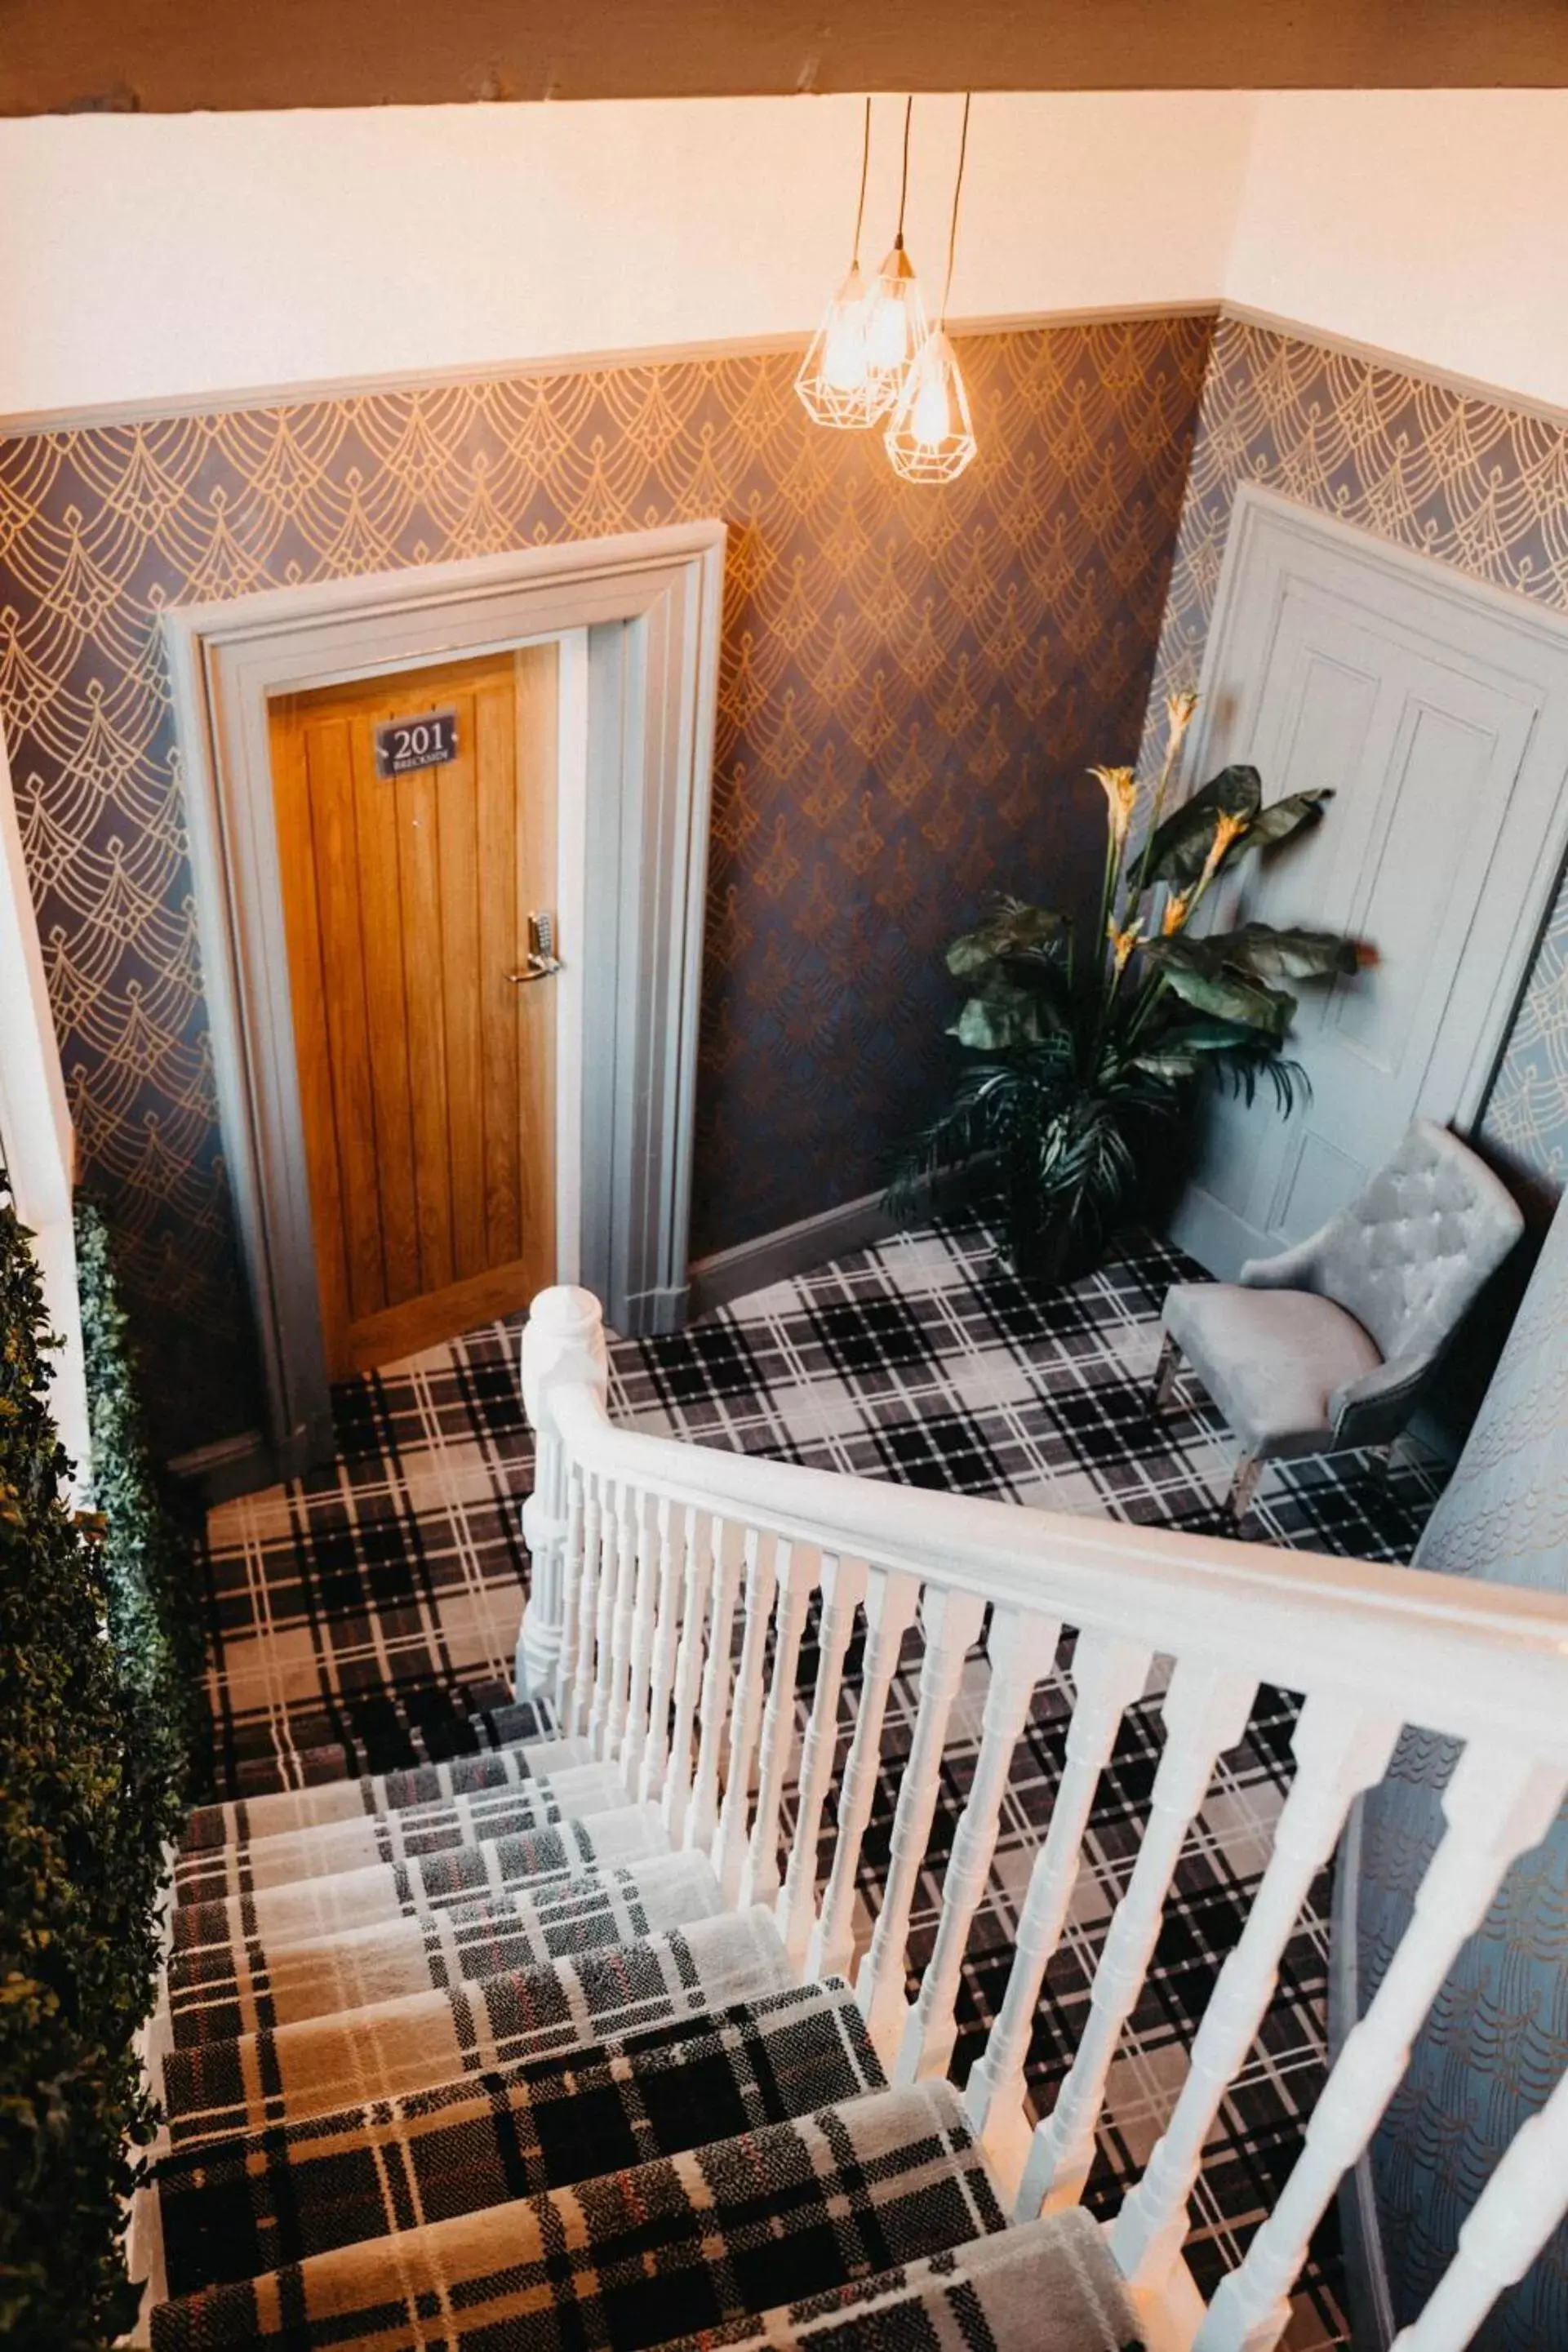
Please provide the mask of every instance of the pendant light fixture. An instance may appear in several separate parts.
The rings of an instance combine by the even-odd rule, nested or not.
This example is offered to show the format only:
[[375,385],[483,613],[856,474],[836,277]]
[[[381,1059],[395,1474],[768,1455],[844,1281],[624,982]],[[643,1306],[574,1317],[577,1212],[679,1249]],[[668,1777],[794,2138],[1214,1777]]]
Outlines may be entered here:
[[946,483],[957,478],[977,453],[966,387],[945,326],[953,275],[971,97],[966,93],[941,312],[936,326],[916,347],[905,371],[883,438],[894,469],[905,479],[925,483]]
[[866,198],[873,100],[865,100],[862,170],[852,260],[847,275],[828,307],[797,376],[796,390],[810,416],[819,425],[837,428],[863,428],[876,423],[892,403],[889,386],[873,377],[869,365],[866,333],[871,296],[860,267],[860,244]]
[[894,240],[873,283],[868,299],[865,332],[868,371],[877,388],[881,404],[875,414],[881,415],[896,402],[908,364],[926,340],[927,324],[921,288],[904,247],[904,231],[908,184],[913,96],[906,100],[898,219]]

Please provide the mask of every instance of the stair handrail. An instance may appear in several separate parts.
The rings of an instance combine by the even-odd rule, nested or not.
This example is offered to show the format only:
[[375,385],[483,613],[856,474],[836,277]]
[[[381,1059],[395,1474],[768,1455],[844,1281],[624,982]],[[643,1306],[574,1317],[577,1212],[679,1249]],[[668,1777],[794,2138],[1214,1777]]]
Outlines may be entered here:
[[538,1446],[535,1489],[524,1518],[536,1579],[523,1637],[524,1679],[544,1689],[559,1652],[560,1606],[552,1588],[553,1552],[566,1533],[557,1456],[601,1477],[623,1478],[689,1508],[716,1508],[791,1540],[858,1555],[996,1602],[1118,1628],[1163,1654],[1193,1643],[1293,1689],[1322,1680],[1386,1705],[1393,1674],[1407,1720],[1458,1738],[1507,1727],[1516,1744],[1568,1764],[1568,1597],[1215,1534],[1136,1525],[815,1468],[640,1431],[609,1418],[601,1318],[592,1293],[561,1285],[535,1298],[524,1338],[524,1398]]

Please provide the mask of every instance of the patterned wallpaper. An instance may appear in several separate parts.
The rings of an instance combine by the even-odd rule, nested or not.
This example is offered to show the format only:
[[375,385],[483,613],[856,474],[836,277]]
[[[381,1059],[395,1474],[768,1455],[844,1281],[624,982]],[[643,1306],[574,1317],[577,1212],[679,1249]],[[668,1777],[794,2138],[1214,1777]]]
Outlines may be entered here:
[[[1568,610],[1568,426],[1249,323],[1222,320],[1215,335],[1156,669],[1154,714],[1166,688],[1197,679],[1237,486],[1248,479],[1496,584]],[[1544,1208],[1568,1186],[1568,881],[1547,923],[1491,1091],[1481,1130],[1488,1145]],[[1158,756],[1158,734],[1151,723],[1143,751],[1145,772]]]
[[217,1438],[256,1421],[252,1357],[220,1150],[159,615],[170,603],[719,514],[731,523],[708,916],[693,1247],[702,1255],[875,1187],[885,1150],[932,1098],[948,999],[938,950],[985,893],[1002,886],[1087,899],[1101,855],[1102,802],[1083,766],[1134,755],[1154,656],[1212,322],[1173,317],[976,338],[964,350],[982,454],[958,483],[940,491],[900,485],[874,440],[808,429],[792,393],[789,358],[751,356],[480,383],[17,437],[0,445],[0,698],[86,1178],[103,1192],[130,1262],[133,1306],[172,1446]]

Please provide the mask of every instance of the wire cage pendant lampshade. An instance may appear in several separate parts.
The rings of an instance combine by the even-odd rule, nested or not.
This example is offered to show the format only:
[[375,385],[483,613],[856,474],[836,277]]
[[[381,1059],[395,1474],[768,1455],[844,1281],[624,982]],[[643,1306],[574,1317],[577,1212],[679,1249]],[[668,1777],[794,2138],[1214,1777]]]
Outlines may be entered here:
[[966,95],[954,194],[942,311],[936,327],[922,338],[904,369],[884,436],[884,446],[894,470],[904,478],[919,483],[944,483],[956,478],[973,460],[977,448],[965,382],[945,325],[952,280],[970,107],[969,94]]
[[870,142],[872,101],[866,97],[862,167],[852,261],[844,280],[829,304],[795,380],[795,389],[809,415],[819,425],[840,429],[866,428],[886,415],[894,388],[872,373],[866,342],[871,294],[860,265],[860,242],[865,205]]
[[869,289],[865,330],[868,371],[881,396],[880,415],[892,408],[897,399],[907,366],[926,338],[928,325],[921,286],[904,245],[904,229],[907,197],[913,100],[910,96],[905,105],[898,219],[894,239]]
[[893,468],[906,480],[927,483],[948,482],[963,472],[977,452],[967,395],[956,354],[943,326],[931,331],[908,368],[883,439]]

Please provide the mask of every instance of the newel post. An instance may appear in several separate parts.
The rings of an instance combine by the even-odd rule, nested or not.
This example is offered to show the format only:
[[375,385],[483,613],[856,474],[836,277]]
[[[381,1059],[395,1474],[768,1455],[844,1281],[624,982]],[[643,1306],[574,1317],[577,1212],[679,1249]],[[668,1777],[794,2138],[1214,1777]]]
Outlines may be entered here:
[[516,1653],[516,1691],[518,1698],[556,1697],[555,1678],[562,1665],[566,1623],[580,1571],[581,1507],[572,1509],[572,1474],[553,1417],[552,1395],[564,1387],[587,1387],[602,1401],[607,1391],[607,1357],[600,1304],[591,1292],[574,1286],[555,1286],[541,1292],[533,1300],[521,1340],[521,1381],[526,1412],[536,1437],[535,1483],[522,1510],[522,1531],[531,1559],[530,1587]]

